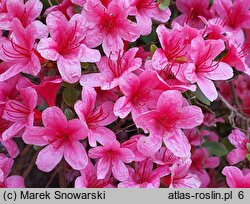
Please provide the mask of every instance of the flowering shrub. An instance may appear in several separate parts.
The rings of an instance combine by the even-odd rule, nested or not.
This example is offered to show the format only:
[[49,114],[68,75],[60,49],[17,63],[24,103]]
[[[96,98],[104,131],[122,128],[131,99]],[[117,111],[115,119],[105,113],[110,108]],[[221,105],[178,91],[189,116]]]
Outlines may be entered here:
[[114,0],[0,0],[0,7],[0,174],[0,187],[66,187],[89,188],[98,187],[121,188],[152,188],[167,187],[171,188],[228,187],[250,187],[250,0],[244,0]]

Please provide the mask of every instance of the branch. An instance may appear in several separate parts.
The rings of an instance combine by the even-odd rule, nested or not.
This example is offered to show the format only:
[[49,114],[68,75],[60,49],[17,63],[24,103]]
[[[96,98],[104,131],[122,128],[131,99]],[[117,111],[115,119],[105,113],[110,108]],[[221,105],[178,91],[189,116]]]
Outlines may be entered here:
[[[234,128],[236,128],[240,129],[245,132],[246,132],[248,139],[250,136],[250,132],[248,130],[250,122],[250,118],[245,116],[241,113],[228,102],[219,92],[218,95],[218,96],[220,99],[227,107],[230,111],[231,112],[229,118],[230,122]],[[234,120],[235,116],[239,117],[240,118],[246,122],[246,130],[242,129],[238,127],[236,127]]]

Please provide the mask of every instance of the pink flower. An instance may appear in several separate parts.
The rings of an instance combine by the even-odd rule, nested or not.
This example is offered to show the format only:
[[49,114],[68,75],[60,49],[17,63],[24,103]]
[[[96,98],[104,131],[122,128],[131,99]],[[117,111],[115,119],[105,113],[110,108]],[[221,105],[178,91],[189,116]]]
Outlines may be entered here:
[[36,76],[39,72],[41,68],[40,60],[43,60],[39,54],[34,47],[35,41],[38,35],[36,28],[32,24],[24,28],[21,23],[18,19],[14,19],[11,24],[13,29],[11,36],[10,34],[10,39],[4,38],[5,37],[0,38],[1,45],[0,50],[0,58],[8,65],[8,69],[4,72],[0,74],[0,81],[4,81],[22,72]]
[[[58,11],[65,15],[65,17],[69,20],[74,14],[74,7],[73,2],[74,4],[73,0],[63,0],[62,2],[57,5],[49,7],[50,8],[46,9],[45,14],[47,15],[55,11]],[[76,1],[78,0],[74,0]]]
[[37,47],[42,56],[48,60],[57,61],[58,69],[62,77],[66,82],[73,83],[77,82],[81,76],[81,67],[80,62],[96,62],[100,60],[100,54],[98,50],[94,50],[87,47],[83,42],[85,38],[87,29],[84,17],[80,14],[76,14],[68,21],[64,15],[60,11],[56,11],[49,14],[46,19],[47,26],[51,36],[50,38],[45,38],[41,39]]
[[0,154],[0,188],[24,188],[25,186],[23,177],[14,175],[8,177],[8,175],[9,175],[14,162],[13,159],[7,157],[3,154]]
[[2,134],[5,130],[9,128],[12,123],[11,122],[6,120],[2,118],[0,118],[0,143],[4,146],[11,157],[14,158],[19,154],[19,149],[17,145],[12,138],[11,138],[4,140],[3,141]]
[[178,9],[179,10],[183,13],[174,20],[182,25],[186,23],[191,26],[194,27],[200,28],[204,27],[204,25],[199,17],[202,16],[206,18],[210,18],[212,16],[211,15],[208,8],[209,8],[209,0],[199,0],[201,1],[193,0],[188,1],[182,0],[176,0],[176,5]]
[[183,131],[187,138],[190,144],[194,146],[199,146],[201,144],[202,140],[201,135],[200,136],[198,129],[196,128],[192,128],[194,129],[186,129]]
[[147,60],[144,65],[146,70],[149,70],[156,71],[159,82],[158,86],[155,88],[158,90],[166,91],[167,90],[177,90],[183,92],[189,90],[194,91],[196,90],[196,86],[191,84],[188,82],[187,81],[183,82],[176,78],[175,74],[171,71],[172,66],[171,64],[161,70],[155,70],[155,69],[152,65],[152,60]]
[[228,64],[238,70],[247,73],[249,76],[250,74],[250,69],[248,65],[246,63],[246,57],[248,54],[248,46],[246,45],[241,46],[236,44],[237,43],[233,43],[232,40],[228,40],[227,43],[227,52],[223,58],[222,57],[222,62],[224,62]]
[[221,40],[205,40],[200,36],[192,40],[191,45],[190,55],[194,63],[189,63],[188,67],[184,71],[185,78],[192,83],[196,82],[201,90],[204,94],[210,101],[214,101],[217,98],[218,94],[214,84],[211,80],[225,80],[229,79],[233,77],[233,71],[231,67],[227,64],[223,62],[213,60],[225,49],[224,42]]
[[250,49],[250,29],[246,29],[248,30],[245,30],[245,34],[246,38],[244,45],[244,48],[246,48],[245,50],[247,54],[245,60],[246,64],[250,67],[250,51],[249,53]]
[[249,10],[250,6],[250,2],[247,0],[237,0],[233,1],[229,0],[216,0],[213,2],[212,11],[213,11],[215,16],[219,16],[217,17],[222,21],[224,26],[228,26],[234,29],[246,28],[250,28],[250,12]]
[[237,148],[235,149],[234,149],[230,152],[229,152],[227,156],[227,160],[231,166],[232,165],[237,164],[237,163],[246,159],[246,156],[249,151],[247,147],[247,143],[250,143],[250,142],[249,138],[248,140],[244,133],[237,129],[236,129],[232,131],[232,132],[228,137],[229,141]]
[[127,73],[129,73],[136,70],[140,68],[142,62],[141,58],[139,58],[135,57],[138,50],[138,48],[131,48],[131,49],[127,51],[124,55],[119,55],[118,59],[117,60],[113,60],[109,58],[106,56],[102,57],[100,61],[96,63],[98,68],[100,71],[100,73],[95,73],[83,75],[80,81],[80,82],[82,86],[101,87],[101,89],[105,90],[109,90],[114,88],[118,86],[120,82],[120,79]]
[[205,126],[212,127],[216,127],[216,123],[223,123],[225,122],[223,118],[215,118],[215,114],[213,113],[208,113],[204,114],[204,119],[203,123]]
[[[16,87],[17,87],[17,83],[19,78],[17,77],[12,77],[11,79],[7,80],[4,82],[0,82],[0,115],[2,115],[4,110],[4,106],[6,102],[7,101],[11,99],[15,99],[19,93],[19,92]],[[3,64],[4,63],[0,64],[1,65]],[[0,65],[0,69],[1,67]]]
[[97,164],[97,179],[104,179],[107,174],[111,171],[112,171],[113,176],[120,181],[123,181],[127,179],[129,175],[129,172],[127,168],[124,163],[129,163],[133,161],[134,157],[134,155],[131,150],[130,150],[126,148],[122,148],[117,140],[111,140],[107,138],[108,139],[104,138],[102,142],[103,146],[99,146],[91,149],[89,151],[89,157],[92,158],[98,159]]
[[165,167],[158,167],[154,169],[153,168],[153,164],[152,160],[148,159],[143,160],[145,161],[137,162],[135,164],[135,169],[131,168],[129,168],[129,176],[126,180],[119,183],[118,186],[120,188],[159,188],[160,186],[160,178],[164,177],[170,173],[169,168]]
[[0,10],[0,29],[5,30],[10,30],[15,31],[16,27],[11,26],[11,23],[15,17],[16,18],[19,19],[23,27],[26,27],[32,23],[40,14],[43,6],[40,0],[29,0],[24,4],[24,0],[7,0],[1,2],[5,2],[5,6],[4,8],[2,4],[3,11]]
[[220,161],[219,157],[209,157],[209,154],[207,149],[203,148],[198,148],[200,149],[196,149],[191,158],[192,161],[191,172],[197,175],[199,178],[201,182],[201,186],[202,188],[207,187],[210,181],[210,178],[206,170],[204,169],[209,168],[215,168],[219,166]]
[[87,124],[88,130],[88,138],[89,144],[93,147],[97,145],[96,141],[101,142],[104,138],[107,139],[109,138],[111,140],[116,138],[116,137],[112,131],[105,127],[104,126],[108,125],[115,121],[117,118],[113,113],[113,109],[114,103],[110,101],[103,102],[101,105],[96,106],[96,96],[97,96],[96,92],[94,88],[88,87],[83,87],[82,92],[82,101],[78,101],[76,102],[74,107],[76,112],[80,119],[82,121]]
[[129,138],[131,139],[124,141],[121,145],[122,148],[126,148],[131,150],[135,156],[134,159],[134,161],[142,161],[146,159],[146,156],[144,155],[138,150],[137,145],[138,141],[141,136],[144,136],[142,135],[135,135],[131,137]]
[[61,160],[64,157],[68,164],[73,168],[77,170],[83,169],[88,164],[88,158],[84,147],[79,140],[81,140],[87,137],[86,125],[78,119],[74,119],[67,121],[66,117],[61,110],[57,107],[50,107],[43,111],[42,116],[44,127],[27,127],[23,135],[23,139],[25,143],[40,146],[47,146],[39,152],[36,163],[39,169],[46,172],[50,172]]
[[164,179],[164,183],[165,185],[169,185],[169,188],[199,188],[201,183],[197,175],[190,173],[189,170],[191,163],[192,162],[191,159],[182,159],[175,163],[170,167],[171,175],[172,176],[169,176]]
[[232,166],[227,166],[223,168],[222,174],[226,176],[226,180],[229,187],[232,188],[250,188],[250,175],[249,171],[245,173],[245,172],[240,170],[239,168]]
[[129,0],[131,8],[131,15],[135,15],[138,26],[140,29],[141,35],[149,35],[152,29],[152,18],[163,23],[167,22],[169,20],[171,13],[170,9],[168,8],[165,10],[160,10],[157,2],[153,0]]
[[160,150],[153,155],[152,156],[153,162],[159,165],[168,167],[168,168],[172,166],[173,164],[178,162],[181,158],[178,157],[173,154],[170,150],[165,147],[161,147]]
[[77,5],[82,6],[86,3],[86,0],[71,0],[71,2]]
[[144,71],[143,73],[138,76],[132,73],[124,75],[124,76],[120,81],[120,82],[119,86],[124,95],[117,100],[114,107],[114,114],[120,117],[121,118],[125,118],[131,111],[133,117],[148,110],[156,107],[157,100],[162,91],[153,90],[159,83],[156,72],[150,71]]
[[35,89],[39,96],[41,96],[44,100],[48,106],[55,106],[56,104],[56,97],[57,93],[60,88],[62,83],[62,79],[60,78],[45,78],[44,81],[40,82],[42,83],[38,85],[34,85],[33,88]]
[[78,188],[104,188],[113,187],[112,183],[111,185],[112,179],[110,174],[108,174],[104,177],[106,178],[101,179],[97,179],[97,165],[94,166],[90,161],[89,161],[87,166],[83,169],[79,171],[81,171],[81,176],[77,177],[75,181],[75,187]]
[[41,113],[37,110],[36,111],[37,99],[37,94],[36,92],[33,88],[29,87],[28,88],[22,89],[20,91],[20,98],[17,98],[12,100],[8,100],[5,105],[4,112],[2,118],[12,122],[8,129],[5,130],[2,135],[4,141],[15,136],[24,128],[27,126],[33,126],[34,120],[38,119],[39,121]]
[[177,66],[178,69],[185,69],[182,67],[186,67],[185,63],[189,60],[188,53],[189,48],[190,50],[190,43],[193,39],[199,35],[199,34],[198,30],[194,28],[190,28],[190,27],[186,25],[183,27],[177,24],[175,24],[172,30],[167,28],[163,25],[159,25],[156,30],[160,43],[162,48],[158,48],[155,52],[152,58],[152,66],[157,70],[165,70],[169,68],[170,68],[170,72],[173,66]]
[[[172,90],[166,91],[159,97],[156,110],[151,110],[141,114],[137,117],[136,121],[136,125],[142,128],[145,132],[149,131],[151,136],[142,138],[139,142],[142,149],[146,149],[146,153],[152,149],[152,153],[156,152],[161,146],[162,138],[167,148],[175,155],[179,157],[184,157],[190,155],[190,145],[186,137],[181,129],[188,129],[193,128],[201,124],[203,120],[203,115],[201,110],[199,107],[193,106],[188,105],[186,100],[183,97],[179,91]],[[151,145],[149,141],[154,141],[155,145]]]
[[127,18],[129,14],[129,10],[124,1],[111,1],[106,7],[98,1],[88,0],[84,6],[82,13],[85,17],[90,29],[88,30],[87,37],[85,41],[87,45],[91,47],[95,47],[101,44],[103,48],[104,52],[107,56],[111,56],[112,59],[116,59],[123,50],[124,45],[123,40],[131,42],[135,41],[140,35],[140,30],[135,23],[131,21]]

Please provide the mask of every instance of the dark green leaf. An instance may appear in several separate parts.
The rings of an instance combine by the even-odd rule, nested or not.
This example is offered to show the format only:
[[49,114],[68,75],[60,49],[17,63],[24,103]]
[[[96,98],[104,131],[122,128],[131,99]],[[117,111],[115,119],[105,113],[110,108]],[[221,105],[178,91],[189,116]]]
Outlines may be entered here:
[[63,99],[66,104],[72,107],[74,105],[78,98],[78,95],[76,90],[73,85],[68,85],[64,90],[62,94],[63,95]]
[[224,145],[220,143],[211,141],[208,141],[204,143],[203,146],[204,147],[207,149],[208,149],[209,153],[213,155],[219,156],[223,156],[227,154],[228,152],[228,151]]
[[72,110],[68,108],[67,107],[64,111],[64,113],[67,118],[67,120],[70,120],[74,118],[74,114]]
[[152,27],[152,30],[150,34],[146,36],[141,36],[141,39],[144,43],[149,44],[153,42],[154,40],[155,42],[156,36],[156,28],[154,27]]

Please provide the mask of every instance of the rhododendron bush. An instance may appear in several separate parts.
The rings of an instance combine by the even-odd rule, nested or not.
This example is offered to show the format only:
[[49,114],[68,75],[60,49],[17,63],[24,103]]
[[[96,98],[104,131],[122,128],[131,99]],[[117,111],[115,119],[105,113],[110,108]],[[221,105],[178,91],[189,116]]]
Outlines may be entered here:
[[0,187],[18,187],[135,188],[159,188],[250,187],[250,0],[242,0],[94,0],[0,0],[0,174]]

